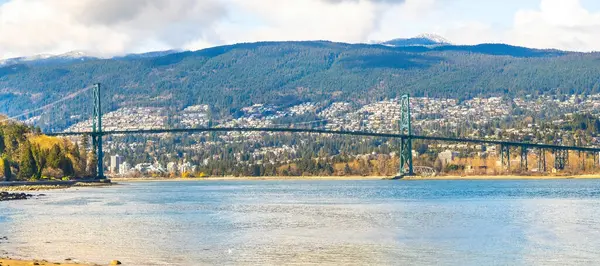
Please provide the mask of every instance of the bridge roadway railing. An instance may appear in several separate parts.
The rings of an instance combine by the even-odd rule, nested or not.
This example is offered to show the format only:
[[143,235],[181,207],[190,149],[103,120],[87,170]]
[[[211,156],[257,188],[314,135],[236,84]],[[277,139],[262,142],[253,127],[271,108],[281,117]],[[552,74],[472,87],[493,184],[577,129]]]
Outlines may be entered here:
[[116,131],[88,132],[72,132],[50,133],[45,135],[53,136],[102,135],[146,134],[183,133],[221,132],[277,132],[300,133],[323,134],[345,135],[404,139],[442,141],[447,142],[458,142],[478,144],[486,144],[530,148],[561,150],[568,150],[586,152],[600,152],[600,148],[555,145],[549,144],[540,144],[521,142],[494,140],[488,140],[444,137],[430,136],[395,134],[354,131],[336,131],[313,129],[285,128],[253,128],[231,127],[225,127],[221,128],[186,128],[164,129],[152,129],[138,130]]

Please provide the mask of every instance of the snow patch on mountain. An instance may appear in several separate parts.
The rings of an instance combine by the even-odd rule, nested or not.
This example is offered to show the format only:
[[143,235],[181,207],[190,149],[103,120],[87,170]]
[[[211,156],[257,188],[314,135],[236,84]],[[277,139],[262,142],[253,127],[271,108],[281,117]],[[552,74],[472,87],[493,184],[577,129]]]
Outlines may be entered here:
[[379,42],[375,43],[394,47],[411,46],[436,46],[449,45],[452,43],[445,38],[439,35],[433,34],[423,34],[410,38],[399,38],[387,41]]

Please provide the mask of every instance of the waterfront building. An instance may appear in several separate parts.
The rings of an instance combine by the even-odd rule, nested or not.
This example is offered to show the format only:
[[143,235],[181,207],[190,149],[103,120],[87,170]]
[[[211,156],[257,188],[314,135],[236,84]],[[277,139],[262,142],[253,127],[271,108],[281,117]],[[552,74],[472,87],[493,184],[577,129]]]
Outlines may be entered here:
[[111,156],[110,161],[110,169],[109,167],[110,172],[114,174],[119,173],[120,167],[120,166],[124,161],[124,157],[121,156],[117,154],[118,155],[115,155]]
[[125,161],[125,162],[122,163],[119,168],[119,173],[120,175],[124,175],[130,172],[130,171],[132,167],[129,163]]
[[197,166],[192,164],[189,162],[184,162],[183,164],[179,166],[179,169],[180,173],[192,173],[196,171],[197,167]]
[[177,170],[178,166],[176,162],[169,162],[167,165],[167,172],[171,173],[175,173]]
[[441,152],[438,154],[438,158],[442,161],[443,164],[447,164],[451,163],[454,159],[456,157],[459,155],[458,153],[450,150],[445,150],[447,151]]

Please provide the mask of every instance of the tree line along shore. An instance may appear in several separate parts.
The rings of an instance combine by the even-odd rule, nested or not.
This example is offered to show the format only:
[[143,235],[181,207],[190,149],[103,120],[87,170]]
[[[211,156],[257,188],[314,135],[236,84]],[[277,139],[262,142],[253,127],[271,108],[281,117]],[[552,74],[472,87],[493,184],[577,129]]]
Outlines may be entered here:
[[90,177],[95,175],[96,156],[93,151],[88,150],[89,142],[86,137],[82,138],[81,145],[64,138],[51,137],[41,134],[39,129],[8,120],[0,115],[0,152],[0,181],[43,181],[70,180],[79,177]]
[[[306,136],[308,140],[299,152],[301,155],[299,159],[277,163],[256,162],[252,164],[242,166],[236,165],[235,154],[221,154],[212,150],[202,151],[207,153],[199,157],[214,156],[221,156],[222,160],[199,167],[194,172],[153,174],[136,173],[114,177],[148,177],[161,178],[194,177],[198,178],[235,176],[270,177],[270,176],[300,178],[311,176],[345,177],[356,176],[377,176],[386,177],[395,176],[398,171],[399,160],[393,139],[386,142],[376,139],[366,139],[355,146],[351,145],[354,139],[319,139],[314,136]],[[66,138],[49,137],[41,134],[39,128],[32,127],[0,117],[0,147],[0,181],[62,181],[77,180],[82,177],[92,177],[96,175],[96,166],[97,158],[94,150],[90,149],[89,138],[85,136],[76,142]],[[507,175],[540,176],[544,175],[557,176],[573,176],[594,174],[600,169],[592,157],[571,152],[566,171],[552,173],[553,155],[548,151],[546,155],[549,169],[546,173],[534,168],[524,172],[519,167],[518,161],[513,162],[511,169],[503,169],[496,152],[473,147],[461,153],[441,152],[438,144],[415,140],[413,153],[415,165],[431,167],[436,171],[436,176],[498,176]],[[289,136],[265,137],[275,143],[282,143],[292,141]],[[537,154],[528,153],[528,161],[533,165],[537,160]],[[441,157],[441,153],[449,153],[449,156]],[[235,152],[243,154],[243,149],[239,149]]]

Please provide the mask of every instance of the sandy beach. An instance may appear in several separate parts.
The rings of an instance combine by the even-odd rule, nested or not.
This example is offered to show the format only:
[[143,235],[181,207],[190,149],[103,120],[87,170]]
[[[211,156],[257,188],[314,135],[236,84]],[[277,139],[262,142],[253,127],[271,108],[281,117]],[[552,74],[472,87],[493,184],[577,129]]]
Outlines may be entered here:
[[59,266],[57,265],[64,266],[92,266],[95,264],[90,264],[70,263],[68,262],[64,263],[57,263],[49,262],[41,260],[24,260],[6,259],[0,258],[0,265],[5,266],[29,266],[33,265],[50,266]]

